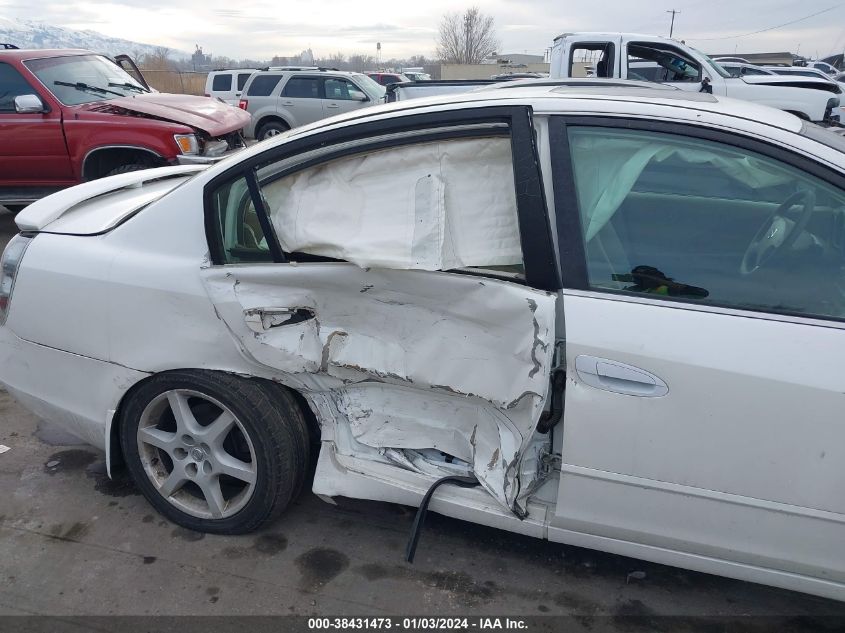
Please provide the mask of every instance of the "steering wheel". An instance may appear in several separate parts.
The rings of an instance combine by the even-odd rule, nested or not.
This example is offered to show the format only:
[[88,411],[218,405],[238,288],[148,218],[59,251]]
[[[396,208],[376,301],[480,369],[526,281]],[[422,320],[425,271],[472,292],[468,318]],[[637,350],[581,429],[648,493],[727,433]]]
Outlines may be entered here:
[[[752,239],[745,251],[741,262],[740,271],[741,275],[749,275],[769,264],[790,248],[805,228],[814,209],[816,198],[815,192],[810,188],[790,195],[765,221]],[[798,203],[802,203],[801,215],[797,222],[793,222],[786,217],[786,212]]]

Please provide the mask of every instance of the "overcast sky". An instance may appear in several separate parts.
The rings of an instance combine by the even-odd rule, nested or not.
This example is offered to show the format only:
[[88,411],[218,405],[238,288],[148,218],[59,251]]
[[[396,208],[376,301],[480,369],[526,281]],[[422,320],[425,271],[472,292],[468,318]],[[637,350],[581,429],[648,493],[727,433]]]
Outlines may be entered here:
[[[388,0],[243,0],[237,3],[226,0],[73,0],[24,3],[20,0],[0,0],[0,16],[41,21],[76,29],[89,29],[117,37],[189,51],[198,43],[214,55],[266,59],[276,55],[292,55],[310,47],[317,56],[327,56],[335,52],[375,54],[376,42],[381,42],[383,59],[419,54],[433,56],[438,23],[443,13],[472,6],[451,0],[422,0],[415,2]],[[540,55],[558,33],[574,31],[621,31],[668,35],[671,7],[680,10],[675,23],[675,36],[709,53],[723,53],[786,50],[812,56],[841,52],[845,46],[845,3],[826,0],[683,0],[659,2],[622,0],[477,0],[482,11],[494,17],[503,53],[526,52]],[[759,34],[745,35],[823,12],[819,15]]]

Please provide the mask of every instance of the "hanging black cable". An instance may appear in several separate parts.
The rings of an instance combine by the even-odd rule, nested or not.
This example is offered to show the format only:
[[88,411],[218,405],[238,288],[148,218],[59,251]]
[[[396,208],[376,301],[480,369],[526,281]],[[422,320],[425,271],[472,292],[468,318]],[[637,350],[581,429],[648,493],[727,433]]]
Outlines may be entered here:
[[441,485],[449,483],[466,488],[476,487],[480,484],[474,477],[448,476],[436,481],[429,489],[423,498],[420,504],[413,522],[409,540],[406,549],[406,562],[413,563],[422,528],[431,498],[436,489]]

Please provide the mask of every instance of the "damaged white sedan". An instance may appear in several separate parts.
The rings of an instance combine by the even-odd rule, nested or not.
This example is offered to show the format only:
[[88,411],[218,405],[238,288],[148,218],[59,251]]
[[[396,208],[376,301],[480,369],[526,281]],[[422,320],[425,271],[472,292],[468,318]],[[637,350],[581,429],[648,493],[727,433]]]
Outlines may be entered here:
[[324,498],[343,496],[403,503],[533,536],[845,600],[845,496],[845,373],[845,153],[844,139],[779,111],[705,95],[627,88],[541,86],[492,91],[369,109],[282,135],[211,167],[173,167],[130,173],[80,185],[34,203],[16,218],[20,231],[3,254],[0,293],[0,381],[20,403],[106,451],[109,467],[123,461],[148,500],[169,519],[188,528],[219,533],[245,533],[281,513],[302,487],[319,446],[313,491]]

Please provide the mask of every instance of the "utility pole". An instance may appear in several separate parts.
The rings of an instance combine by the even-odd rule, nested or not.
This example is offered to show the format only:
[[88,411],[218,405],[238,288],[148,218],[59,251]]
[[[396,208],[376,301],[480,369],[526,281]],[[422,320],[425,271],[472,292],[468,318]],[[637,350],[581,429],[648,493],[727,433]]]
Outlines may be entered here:
[[669,37],[671,38],[673,36],[673,32],[675,17],[675,15],[681,13],[681,11],[672,9],[673,10],[667,10],[666,12],[672,14]]

